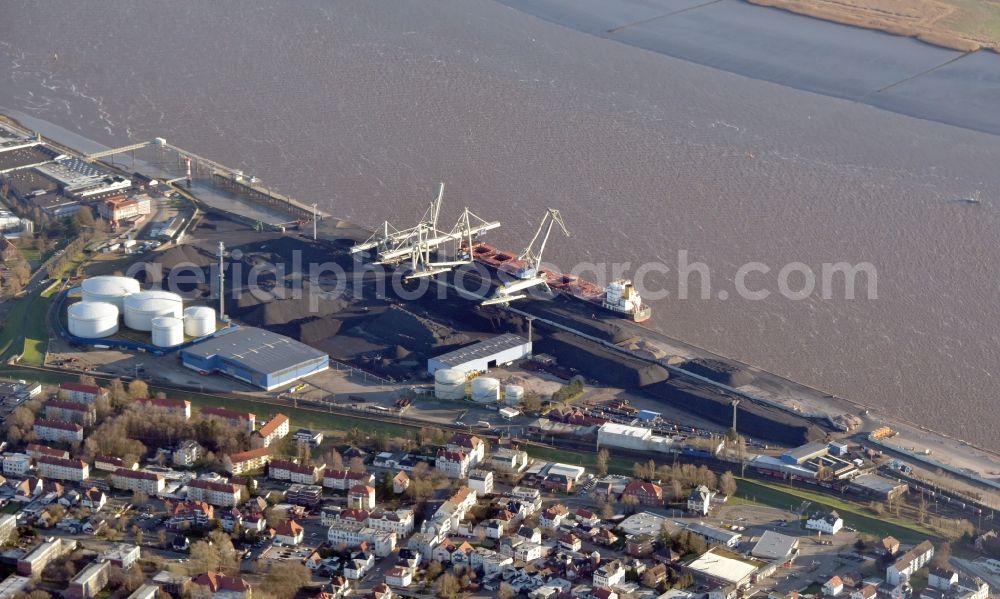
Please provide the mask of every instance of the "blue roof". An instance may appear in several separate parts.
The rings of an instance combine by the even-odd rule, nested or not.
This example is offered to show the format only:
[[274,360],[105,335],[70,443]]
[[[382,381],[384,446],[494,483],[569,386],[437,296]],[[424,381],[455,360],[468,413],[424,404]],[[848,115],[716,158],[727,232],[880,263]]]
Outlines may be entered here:
[[660,413],[647,410],[640,410],[636,415],[637,418],[644,421],[651,421],[655,419],[660,416]]

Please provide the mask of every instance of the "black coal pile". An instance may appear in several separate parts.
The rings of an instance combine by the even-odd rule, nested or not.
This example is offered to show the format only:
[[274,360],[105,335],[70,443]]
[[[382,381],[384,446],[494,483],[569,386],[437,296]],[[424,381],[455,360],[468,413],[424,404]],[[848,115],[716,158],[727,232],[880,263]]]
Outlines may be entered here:
[[559,366],[576,369],[588,378],[597,380],[608,385],[632,389],[643,387],[665,381],[669,375],[664,367],[628,356],[596,343],[565,332],[556,332],[547,335],[535,344],[536,350],[555,356]]
[[389,345],[400,346],[409,350],[422,353],[440,353],[470,343],[473,339],[448,327],[441,325],[398,306],[392,306],[383,313],[363,325],[364,332],[385,342]]
[[[551,301],[544,301],[526,302],[516,307],[536,316],[547,319],[577,331],[591,337],[618,344],[631,339],[634,335],[622,327],[617,317],[605,317],[603,311],[595,305],[589,317],[585,314],[586,310],[581,311],[581,306],[589,310],[589,306],[582,301],[563,298],[558,298]],[[572,307],[566,306],[565,302],[573,302]]]
[[697,358],[684,363],[681,367],[686,370],[714,381],[731,387],[736,388],[753,383],[754,375],[744,367],[738,364],[715,359],[703,358]]
[[342,324],[340,320],[329,317],[312,317],[291,323],[290,331],[286,334],[293,337],[306,344],[315,344],[334,336],[340,331]]
[[[740,433],[758,439],[764,439],[785,445],[794,446],[825,438],[825,432],[808,420],[771,407],[744,400],[737,406],[737,425]],[[730,398],[713,391],[676,377],[671,380],[644,388],[643,392],[668,404],[700,416],[714,422],[725,425],[732,425],[732,407]]]

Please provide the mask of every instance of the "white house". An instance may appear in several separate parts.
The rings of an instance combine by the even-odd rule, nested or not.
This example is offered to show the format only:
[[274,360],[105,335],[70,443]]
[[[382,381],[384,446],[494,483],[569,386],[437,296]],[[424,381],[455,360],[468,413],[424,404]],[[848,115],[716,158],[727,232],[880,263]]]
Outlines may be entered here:
[[821,533],[830,534],[834,534],[843,528],[843,521],[836,511],[832,511],[826,514],[820,513],[815,514],[807,520],[805,528],[809,530],[815,530]]
[[304,530],[302,526],[293,520],[281,523],[274,527],[275,531],[275,535],[274,540],[279,544],[295,546],[302,542],[304,534]]
[[688,511],[704,516],[709,513],[712,499],[716,494],[704,485],[700,485],[693,489],[687,500],[687,507]]
[[344,570],[344,576],[349,579],[354,580],[359,580],[365,576],[373,567],[375,562],[374,557],[371,553],[358,551],[352,554],[351,558],[345,563]]
[[447,443],[447,450],[452,451],[460,451],[468,455],[470,459],[470,467],[475,467],[484,461],[485,457],[485,443],[478,437],[464,433],[454,433]]
[[466,478],[471,464],[471,459],[469,455],[462,451],[439,450],[435,462],[435,468],[443,473],[450,478]]
[[413,574],[411,568],[404,568],[399,566],[395,566],[385,573],[385,583],[391,587],[404,588],[409,586],[412,582]]
[[491,471],[475,469],[470,472],[467,483],[469,487],[477,492],[480,496],[493,494],[494,476]]
[[892,564],[887,567],[886,572],[886,579],[889,584],[897,586],[907,582],[912,574],[930,562],[934,555],[934,547],[930,542],[925,540],[912,549],[902,555]]
[[835,575],[823,584],[822,589],[825,596],[835,597],[843,592],[844,586],[842,579],[838,576]]
[[603,564],[593,572],[592,583],[594,587],[612,587],[618,584],[625,578],[626,571],[622,563],[617,560],[614,560]]

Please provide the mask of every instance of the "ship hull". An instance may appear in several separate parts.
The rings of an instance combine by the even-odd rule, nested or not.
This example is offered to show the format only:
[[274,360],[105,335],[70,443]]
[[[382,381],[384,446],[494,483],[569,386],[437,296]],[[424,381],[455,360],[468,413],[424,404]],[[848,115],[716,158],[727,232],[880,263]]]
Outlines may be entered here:
[[[606,295],[604,289],[594,283],[578,277],[550,271],[541,270],[536,274],[544,278],[549,288],[555,292],[582,302],[636,323],[643,323],[651,318],[651,308],[644,304],[639,310],[629,311],[619,310],[605,301]],[[501,274],[511,277],[522,277],[527,265],[517,259],[516,254],[494,248],[486,244],[474,244],[471,254],[474,260],[489,269],[496,277]],[[502,285],[504,281],[494,278],[497,284]]]

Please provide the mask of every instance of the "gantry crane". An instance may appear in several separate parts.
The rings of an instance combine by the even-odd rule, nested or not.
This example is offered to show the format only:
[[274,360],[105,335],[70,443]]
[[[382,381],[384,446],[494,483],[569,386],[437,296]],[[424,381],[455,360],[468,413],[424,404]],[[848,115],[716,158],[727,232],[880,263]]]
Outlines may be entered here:
[[[534,236],[526,248],[518,257],[518,262],[522,264],[512,273],[518,280],[510,282],[498,287],[494,295],[483,301],[481,305],[507,304],[512,301],[527,298],[526,294],[521,292],[533,287],[542,286],[549,291],[546,278],[539,275],[544,251],[554,226],[558,225],[567,238],[570,234],[558,209],[548,208]],[[537,251],[534,247],[538,244]]]

